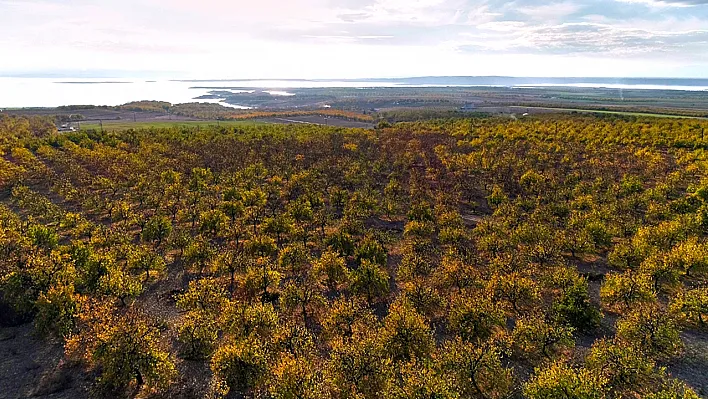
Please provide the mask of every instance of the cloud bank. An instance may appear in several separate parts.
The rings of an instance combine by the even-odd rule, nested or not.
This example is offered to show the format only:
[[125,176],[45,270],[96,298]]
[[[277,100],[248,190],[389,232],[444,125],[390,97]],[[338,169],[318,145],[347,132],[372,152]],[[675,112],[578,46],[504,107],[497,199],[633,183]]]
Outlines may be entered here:
[[100,3],[86,0],[0,0],[0,50],[7,55],[0,60],[0,74],[34,71],[117,70],[130,74],[170,72],[179,76],[200,77],[359,77],[429,75],[610,76],[685,76],[708,77],[708,0],[563,0],[552,2],[537,0],[261,0],[257,1],[189,0],[105,0]]

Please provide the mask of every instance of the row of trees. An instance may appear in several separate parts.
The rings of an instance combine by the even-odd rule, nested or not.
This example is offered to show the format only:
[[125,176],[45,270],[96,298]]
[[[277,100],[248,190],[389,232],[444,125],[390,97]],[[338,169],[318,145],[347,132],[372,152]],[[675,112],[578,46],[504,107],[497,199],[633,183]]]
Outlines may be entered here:
[[212,382],[197,388],[199,395],[292,398],[528,397],[533,398],[696,398],[698,394],[665,367],[683,355],[682,331],[704,329],[708,320],[708,240],[702,124],[687,120],[632,120],[556,116],[525,120],[473,119],[403,123],[370,131],[309,126],[264,126],[200,129],[183,128],[54,134],[31,129],[41,123],[21,118],[0,118],[2,203],[0,207],[1,295],[21,317],[33,319],[39,332],[65,340],[67,355],[100,371],[100,388],[117,391],[178,394],[175,381],[189,377],[192,362],[207,362]]

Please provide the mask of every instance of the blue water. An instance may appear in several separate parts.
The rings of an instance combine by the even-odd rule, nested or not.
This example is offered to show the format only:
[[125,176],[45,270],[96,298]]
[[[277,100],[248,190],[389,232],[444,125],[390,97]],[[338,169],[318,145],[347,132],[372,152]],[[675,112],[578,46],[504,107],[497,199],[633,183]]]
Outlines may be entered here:
[[152,100],[169,102],[174,104],[192,102],[210,102],[221,103],[219,99],[204,100],[195,98],[209,93],[213,89],[224,87],[250,88],[272,95],[293,95],[287,89],[336,87],[341,88],[394,87],[539,87],[560,86],[594,88],[661,90],[708,91],[708,79],[613,79],[591,78],[517,78],[495,77],[431,77],[425,78],[342,80],[218,80],[182,81],[164,80],[152,81],[129,79],[68,79],[46,78],[0,78],[0,108],[19,107],[52,107],[66,105],[103,105],[114,106],[133,101]]

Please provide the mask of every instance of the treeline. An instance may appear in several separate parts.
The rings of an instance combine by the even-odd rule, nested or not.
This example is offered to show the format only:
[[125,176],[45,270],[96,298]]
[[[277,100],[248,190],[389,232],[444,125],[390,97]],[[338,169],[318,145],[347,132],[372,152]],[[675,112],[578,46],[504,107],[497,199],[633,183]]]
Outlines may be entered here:
[[203,119],[234,120],[244,120],[264,118],[277,118],[301,116],[321,116],[332,117],[356,121],[369,122],[374,120],[373,116],[351,111],[335,109],[305,110],[290,111],[288,110],[235,110],[216,104],[205,104],[194,103],[190,104],[181,104],[173,106],[171,110],[174,114],[179,115]]
[[319,116],[334,117],[349,120],[368,122],[373,121],[373,116],[356,112],[333,109],[307,110],[267,110],[263,111],[253,110],[237,110],[219,104],[207,103],[189,103],[172,105],[168,103],[147,101],[124,104],[119,108],[133,111],[156,112],[169,112],[175,115],[185,116],[199,119],[214,120],[243,120],[263,118],[283,117],[306,116],[312,115]]
[[168,111],[172,108],[172,104],[167,102],[155,101],[140,101],[134,102],[127,103],[116,108],[123,110],[131,111],[146,112],[159,112],[163,113]]
[[422,108],[420,109],[399,109],[382,111],[375,114],[376,119],[380,122],[385,122],[391,124],[401,122],[410,122],[423,121],[435,119],[484,118],[492,116],[483,112],[465,111],[447,108]]
[[[446,119],[381,126],[373,130],[294,125],[133,130],[122,132],[40,133],[28,119],[0,117],[0,190],[0,288],[3,301],[11,305],[19,319],[32,319],[39,334],[65,341],[66,356],[91,368],[100,376],[96,387],[107,395],[296,398],[698,398],[706,387],[697,374],[672,374],[686,347],[682,332],[704,332],[708,321],[708,191],[705,122],[689,120],[547,116],[514,121],[500,118]],[[207,364],[209,382],[194,386],[195,364]]]
[[[669,115],[702,118],[708,118],[708,113],[706,110],[686,108],[679,108],[675,107],[669,108],[659,106],[635,105],[601,105],[599,100],[591,99],[589,103],[585,104],[581,104],[569,102],[565,103],[549,103],[537,102],[527,103],[512,101],[514,102],[503,102],[499,104],[502,106],[513,106],[535,108],[533,107],[566,109],[589,110],[634,113],[642,113],[660,115]],[[574,100],[572,97],[568,100]],[[626,100],[630,102],[633,100]]]

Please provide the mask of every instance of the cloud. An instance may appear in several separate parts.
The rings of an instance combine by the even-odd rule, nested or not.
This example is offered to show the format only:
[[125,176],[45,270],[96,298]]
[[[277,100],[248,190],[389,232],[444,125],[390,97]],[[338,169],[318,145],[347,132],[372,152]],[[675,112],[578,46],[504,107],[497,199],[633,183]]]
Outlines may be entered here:
[[567,1],[567,2],[546,4],[537,6],[530,6],[518,8],[517,11],[536,20],[555,20],[563,18],[576,13],[584,7],[580,4]]
[[467,35],[469,41],[457,47],[462,51],[473,52],[494,51],[513,52],[527,54],[557,54],[572,55],[585,54],[589,55],[629,57],[647,55],[667,55],[686,58],[704,58],[708,53],[708,30],[685,31],[681,32],[655,31],[584,22],[586,23],[569,23],[547,26],[521,27],[513,25],[508,29],[499,29],[495,26],[490,27],[497,35]]
[[682,10],[708,9],[708,0],[615,0],[616,2],[632,6],[645,8],[648,12],[665,12],[673,10]]
[[[132,69],[147,66],[165,70],[175,70],[174,64],[194,72],[218,67],[226,71],[275,71],[277,67],[288,73],[319,70],[330,62],[344,74],[386,68],[397,70],[404,76],[420,70],[415,66],[423,59],[440,68],[451,68],[456,62],[482,68],[478,61],[503,56],[521,60],[530,55],[556,61],[557,57],[615,57],[634,64],[638,71],[648,62],[675,67],[677,62],[708,74],[708,0],[485,0],[199,0],[25,0],[0,0],[0,51],[14,56],[0,58],[0,71],[21,69],[44,63],[55,68],[93,63]],[[371,53],[391,63],[370,65]],[[303,61],[299,67],[277,54],[285,54]],[[514,64],[524,74],[520,60]]]
[[708,5],[708,0],[618,0],[618,1],[627,3],[642,4],[658,7],[690,7],[695,6]]

